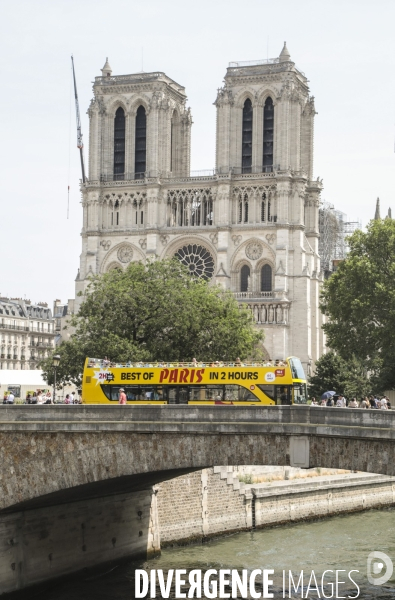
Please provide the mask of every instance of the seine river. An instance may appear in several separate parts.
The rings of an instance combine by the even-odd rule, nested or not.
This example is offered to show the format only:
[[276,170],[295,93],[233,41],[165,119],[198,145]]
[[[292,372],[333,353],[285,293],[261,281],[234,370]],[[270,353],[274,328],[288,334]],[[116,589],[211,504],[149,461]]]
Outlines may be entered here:
[[[359,599],[395,599],[395,574],[382,586],[371,585],[367,579],[367,557],[373,551],[384,552],[395,561],[395,510],[390,509],[347,515],[324,520],[236,534],[200,545],[186,547],[163,549],[161,557],[142,564],[125,563],[117,566],[107,573],[97,571],[71,577],[64,581],[48,584],[27,592],[10,595],[13,599],[33,600],[37,597],[41,600],[130,600],[134,598],[133,576],[135,568],[156,569],[201,569],[205,571],[210,568],[217,569],[274,569],[274,598],[283,598],[282,571],[291,572],[296,576],[303,570],[307,577],[304,581],[304,598],[312,570],[318,581],[326,569],[351,571],[358,570],[359,574],[354,573],[352,577],[360,588]],[[356,596],[357,588],[347,579],[348,584],[339,585],[339,596]],[[309,590],[308,598],[318,598],[317,592]],[[342,571],[338,579],[344,582],[347,575]],[[330,587],[326,586],[323,592],[330,598]],[[301,598],[300,591],[292,598]],[[287,584],[285,597],[289,597]]]

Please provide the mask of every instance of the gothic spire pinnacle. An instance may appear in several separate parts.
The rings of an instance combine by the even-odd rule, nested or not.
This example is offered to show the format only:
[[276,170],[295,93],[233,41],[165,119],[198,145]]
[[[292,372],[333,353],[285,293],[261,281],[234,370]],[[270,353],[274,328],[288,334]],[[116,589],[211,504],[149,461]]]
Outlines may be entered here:
[[106,61],[104,66],[101,70],[102,72],[102,76],[111,76],[112,71],[111,66],[110,66],[108,61],[108,57],[107,56]]
[[291,56],[287,48],[286,43],[285,41],[284,44],[284,45],[279,57],[280,62],[285,62],[290,60],[291,58]]
[[388,213],[387,217],[390,219],[392,219],[392,212],[390,206],[388,209]]
[[376,203],[376,208],[375,213],[374,220],[379,220],[381,218],[380,215],[380,200],[378,196]]

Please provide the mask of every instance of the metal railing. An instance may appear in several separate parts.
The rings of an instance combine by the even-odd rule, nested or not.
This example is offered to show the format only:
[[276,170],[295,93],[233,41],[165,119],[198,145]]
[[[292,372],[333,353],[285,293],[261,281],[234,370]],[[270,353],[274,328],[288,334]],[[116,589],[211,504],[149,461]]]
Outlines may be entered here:
[[229,62],[229,68],[238,67],[256,66],[270,64],[275,64],[280,62],[280,60],[277,56],[277,58],[272,58],[255,60],[251,61],[237,61]]
[[15,325],[10,324],[0,323],[0,329],[5,329],[23,331],[29,331],[29,326],[25,326]]
[[[195,170],[190,171],[189,175],[185,176],[193,179],[195,177],[212,177],[218,175],[227,175],[231,174],[235,175],[254,174],[270,174],[277,170],[280,170],[280,165],[273,165],[267,166],[257,165],[249,167],[224,167],[207,169]],[[178,179],[184,176],[179,173],[173,172],[161,172],[156,170],[153,170],[142,173],[134,173],[102,174],[100,176],[100,182],[107,183],[107,182],[138,181],[142,182],[146,179],[154,178],[173,179]]]
[[216,361],[211,361],[205,362],[201,361],[181,362],[177,361],[165,362],[151,362],[147,363],[143,362],[114,362],[106,359],[88,358],[88,368],[167,368],[187,367],[192,368],[241,367],[284,367],[288,365],[286,359],[271,361],[273,360],[261,361],[241,361],[239,358],[232,362]]
[[234,292],[233,294],[236,299],[251,299],[266,298],[271,299],[275,298],[275,293],[272,291],[246,291],[242,292]]

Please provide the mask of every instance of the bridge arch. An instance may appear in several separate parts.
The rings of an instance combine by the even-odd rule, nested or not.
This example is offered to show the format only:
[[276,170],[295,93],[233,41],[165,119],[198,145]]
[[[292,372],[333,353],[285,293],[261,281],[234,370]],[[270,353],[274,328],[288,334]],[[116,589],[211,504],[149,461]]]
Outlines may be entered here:
[[395,475],[395,415],[390,411],[365,411],[361,410],[295,406],[291,407],[179,406],[116,406],[97,405],[72,407],[30,406],[1,407],[0,442],[2,461],[0,468],[0,511],[10,511],[114,494],[146,489],[158,482],[186,473],[218,465],[266,465],[334,468]]

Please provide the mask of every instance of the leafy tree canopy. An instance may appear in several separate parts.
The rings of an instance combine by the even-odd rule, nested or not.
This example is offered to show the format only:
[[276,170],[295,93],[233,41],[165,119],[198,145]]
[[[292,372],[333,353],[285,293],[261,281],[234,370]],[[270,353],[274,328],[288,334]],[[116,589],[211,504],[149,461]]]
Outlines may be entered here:
[[368,394],[371,392],[371,384],[367,376],[363,365],[353,356],[347,361],[332,351],[322,355],[315,365],[315,374],[309,378],[309,396],[319,399],[325,391],[335,391],[343,394],[349,399],[353,397],[359,398]]
[[345,359],[354,356],[365,365],[371,373],[377,389],[392,389],[395,385],[395,345],[393,341],[395,330],[395,221],[391,219],[371,221],[366,232],[358,230],[349,237],[350,252],[346,260],[341,263],[337,271],[325,282],[322,295],[321,308],[323,312],[329,319],[324,326],[327,336],[329,346],[334,349]]
[[[223,291],[219,286],[211,286],[205,281],[191,276],[186,268],[177,260],[143,263],[131,263],[124,271],[116,270],[92,278],[78,315],[73,317],[71,324],[76,330],[69,340],[61,344],[56,350],[61,356],[61,363],[57,370],[59,383],[72,382],[78,386],[86,356],[107,357],[114,361],[140,360],[161,361],[188,361],[194,357],[198,360],[233,360],[239,356],[243,358],[253,355],[263,338],[262,333],[256,331],[250,311],[246,308],[241,309],[231,293]],[[46,379],[52,383],[52,356],[41,363]]]

